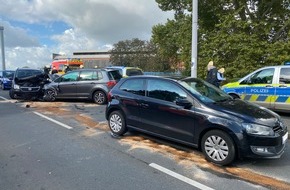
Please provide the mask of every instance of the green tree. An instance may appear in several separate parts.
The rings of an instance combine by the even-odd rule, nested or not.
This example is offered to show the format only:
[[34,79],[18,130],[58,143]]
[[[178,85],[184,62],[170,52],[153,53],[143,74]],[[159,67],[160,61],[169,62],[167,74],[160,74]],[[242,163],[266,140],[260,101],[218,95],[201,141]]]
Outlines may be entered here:
[[128,66],[138,67],[144,70],[145,71],[159,71],[161,70],[166,71],[170,70],[170,68],[169,64],[160,57],[157,53],[157,46],[153,43],[150,41],[145,41],[135,38],[131,40],[120,41],[117,43],[113,45],[113,49],[110,51],[111,55],[110,57],[110,61],[113,65]]
[[[199,14],[198,33],[199,37],[198,46],[198,77],[204,78],[206,74],[206,66],[209,61],[213,60],[217,67],[225,67],[227,77],[234,78],[241,77],[253,70],[263,66],[280,64],[286,60],[290,60],[289,32],[290,28],[290,8],[289,1],[285,0],[222,0],[218,1],[208,0],[199,0]],[[152,38],[153,42],[157,44],[162,55],[171,60],[176,64],[181,61],[187,64],[185,74],[189,75],[190,71],[191,43],[191,14],[192,0],[156,0],[160,8],[165,11],[175,11],[175,18],[162,25],[153,26]]]

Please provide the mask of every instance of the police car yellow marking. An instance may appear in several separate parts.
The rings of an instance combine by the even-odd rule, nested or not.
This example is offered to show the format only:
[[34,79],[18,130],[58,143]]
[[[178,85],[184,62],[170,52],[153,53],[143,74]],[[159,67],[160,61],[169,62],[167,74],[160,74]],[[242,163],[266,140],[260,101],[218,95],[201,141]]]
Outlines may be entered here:
[[258,99],[259,95],[251,95],[250,99],[248,100],[251,101],[256,101]]
[[266,102],[272,102],[274,97],[272,96],[267,96],[267,97],[265,101]]
[[269,102],[267,103],[273,102],[290,103],[290,97],[286,96],[275,96],[259,95],[254,94],[252,95],[241,95],[241,99],[248,101],[265,102]]

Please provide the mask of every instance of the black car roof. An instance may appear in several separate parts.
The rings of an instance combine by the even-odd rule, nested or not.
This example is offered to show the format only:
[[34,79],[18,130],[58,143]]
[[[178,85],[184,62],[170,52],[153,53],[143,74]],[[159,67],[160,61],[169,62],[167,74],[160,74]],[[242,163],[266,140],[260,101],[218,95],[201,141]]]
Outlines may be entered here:
[[177,81],[180,79],[173,77],[167,76],[163,76],[147,75],[138,75],[134,76],[131,76],[124,79],[132,79],[136,78],[134,79],[138,78],[149,79],[155,79],[153,78],[158,79],[163,79],[168,80]]
[[41,71],[43,70],[31,68],[17,68],[17,70],[34,70]]

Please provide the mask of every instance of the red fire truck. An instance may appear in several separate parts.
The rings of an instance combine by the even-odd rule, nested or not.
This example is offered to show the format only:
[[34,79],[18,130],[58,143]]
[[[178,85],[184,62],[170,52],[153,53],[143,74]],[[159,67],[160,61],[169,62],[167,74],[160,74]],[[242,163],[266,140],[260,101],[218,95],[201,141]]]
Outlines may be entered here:
[[84,64],[82,60],[80,59],[62,59],[58,60],[54,60],[51,64],[51,66],[52,70],[56,69],[58,72],[58,74],[64,74],[65,72],[66,67],[69,66],[70,70],[73,70],[81,68],[81,64],[83,66]]

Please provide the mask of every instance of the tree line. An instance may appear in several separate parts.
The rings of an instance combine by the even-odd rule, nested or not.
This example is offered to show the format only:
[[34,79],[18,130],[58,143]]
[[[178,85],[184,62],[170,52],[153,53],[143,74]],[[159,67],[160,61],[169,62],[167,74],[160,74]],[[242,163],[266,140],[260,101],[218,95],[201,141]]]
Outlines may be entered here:
[[[201,78],[205,78],[206,72],[206,66],[211,59],[218,68],[225,67],[227,78],[239,78],[260,67],[271,65],[280,65],[290,60],[290,43],[289,39],[290,25],[290,0],[198,0],[198,60],[197,75]],[[155,0],[162,11],[174,11],[174,18],[169,20],[164,24],[153,25],[151,41],[143,41],[136,38],[115,43],[111,52],[115,52],[111,57],[112,63],[118,65],[137,66],[147,71],[182,71],[184,76],[190,76],[191,56],[191,42],[192,20],[191,14],[192,8],[192,0]]]

